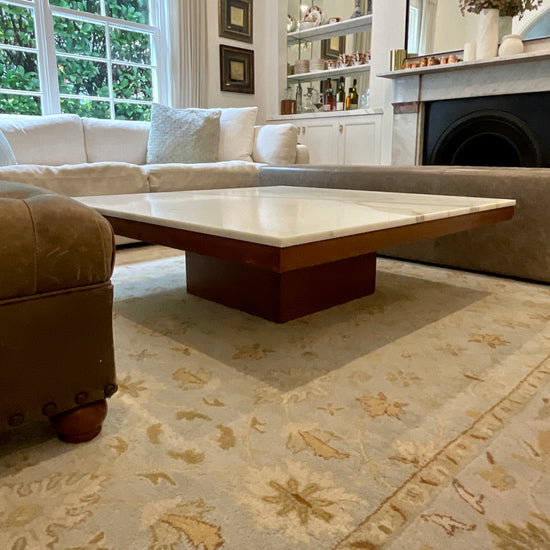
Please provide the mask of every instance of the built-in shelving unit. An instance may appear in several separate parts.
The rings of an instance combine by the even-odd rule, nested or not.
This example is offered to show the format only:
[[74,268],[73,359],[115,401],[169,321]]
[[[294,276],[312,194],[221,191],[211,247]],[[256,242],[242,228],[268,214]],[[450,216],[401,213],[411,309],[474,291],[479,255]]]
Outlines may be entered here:
[[[278,114],[267,119],[270,124],[292,123],[297,127],[298,141],[308,147],[311,164],[336,165],[380,165],[381,154],[383,109],[370,107],[345,110],[324,111],[313,99],[322,94],[329,78],[334,83],[343,77],[346,94],[352,86],[352,81],[356,79],[358,95],[361,99],[369,88],[376,66],[371,71],[371,60],[363,64],[296,74],[290,74],[295,63],[301,59],[317,60],[315,59],[336,60],[341,52],[350,55],[356,52],[368,52],[372,47],[373,14],[344,19],[343,15],[353,13],[354,0],[327,0],[326,5],[323,1],[320,6],[325,15],[342,17],[341,21],[278,35],[284,42],[278,44],[280,68],[286,67],[286,74],[279,74],[280,87],[286,86],[285,94],[280,93],[280,99],[296,100],[296,106],[300,106],[302,96],[304,110],[295,114]],[[304,2],[294,2],[293,7],[287,11],[297,17],[304,17],[304,13],[299,14],[297,8]],[[367,105],[359,100],[359,107]],[[280,17],[285,12],[280,10]]]

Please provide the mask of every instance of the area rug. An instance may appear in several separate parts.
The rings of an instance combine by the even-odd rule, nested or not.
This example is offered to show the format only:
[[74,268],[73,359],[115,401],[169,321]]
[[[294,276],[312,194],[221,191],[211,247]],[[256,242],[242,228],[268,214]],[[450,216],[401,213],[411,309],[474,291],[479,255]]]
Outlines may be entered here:
[[87,444],[71,445],[58,441],[45,423],[0,434],[0,548],[4,550],[66,549],[75,550],[259,550],[387,549],[392,550],[550,549],[550,287],[380,258],[374,295],[280,325],[186,294],[184,256],[160,247],[120,252],[113,278],[116,296],[114,314],[117,370],[120,390],[109,402],[109,413],[100,436]]

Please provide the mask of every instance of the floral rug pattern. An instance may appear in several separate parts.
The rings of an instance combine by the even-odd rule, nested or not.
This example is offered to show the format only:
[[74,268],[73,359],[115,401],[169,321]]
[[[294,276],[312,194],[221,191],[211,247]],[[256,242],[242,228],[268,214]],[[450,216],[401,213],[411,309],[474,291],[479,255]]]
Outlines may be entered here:
[[158,247],[120,250],[113,280],[115,287],[114,325],[119,392],[109,401],[109,412],[101,435],[89,443],[71,446],[56,440],[47,424],[39,424],[0,434],[0,548],[4,550],[182,550],[349,550],[460,550],[465,549],[550,550],[550,287],[379,258],[375,294],[280,326],[185,293],[185,263],[183,254]]

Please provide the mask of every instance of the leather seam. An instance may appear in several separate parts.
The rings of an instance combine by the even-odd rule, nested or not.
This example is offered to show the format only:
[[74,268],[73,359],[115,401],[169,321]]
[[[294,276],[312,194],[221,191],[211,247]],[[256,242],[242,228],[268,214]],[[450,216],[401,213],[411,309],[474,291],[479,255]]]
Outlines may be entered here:
[[80,287],[73,287],[69,289],[63,289],[42,293],[37,293],[30,295],[7,299],[0,300],[0,307],[6,305],[25,302],[40,299],[52,297],[57,295],[61,295],[103,288],[103,287],[108,288],[113,286],[109,279],[108,281]]
[[35,223],[32,211],[26,199],[21,200],[25,205],[28,211],[32,227],[33,233],[34,249],[33,247],[34,259],[34,279],[33,292],[34,296],[37,292],[38,282],[38,256],[37,252],[38,246]]

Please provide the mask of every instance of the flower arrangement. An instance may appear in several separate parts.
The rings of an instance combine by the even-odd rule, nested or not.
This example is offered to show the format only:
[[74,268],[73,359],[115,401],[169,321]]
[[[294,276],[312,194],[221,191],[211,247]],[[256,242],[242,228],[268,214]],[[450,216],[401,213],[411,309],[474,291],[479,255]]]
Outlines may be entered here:
[[521,17],[525,11],[530,11],[538,9],[538,7],[542,5],[543,0],[459,0],[459,7],[463,16],[467,12],[479,14],[482,9],[499,9],[499,16],[514,16],[519,15]]

